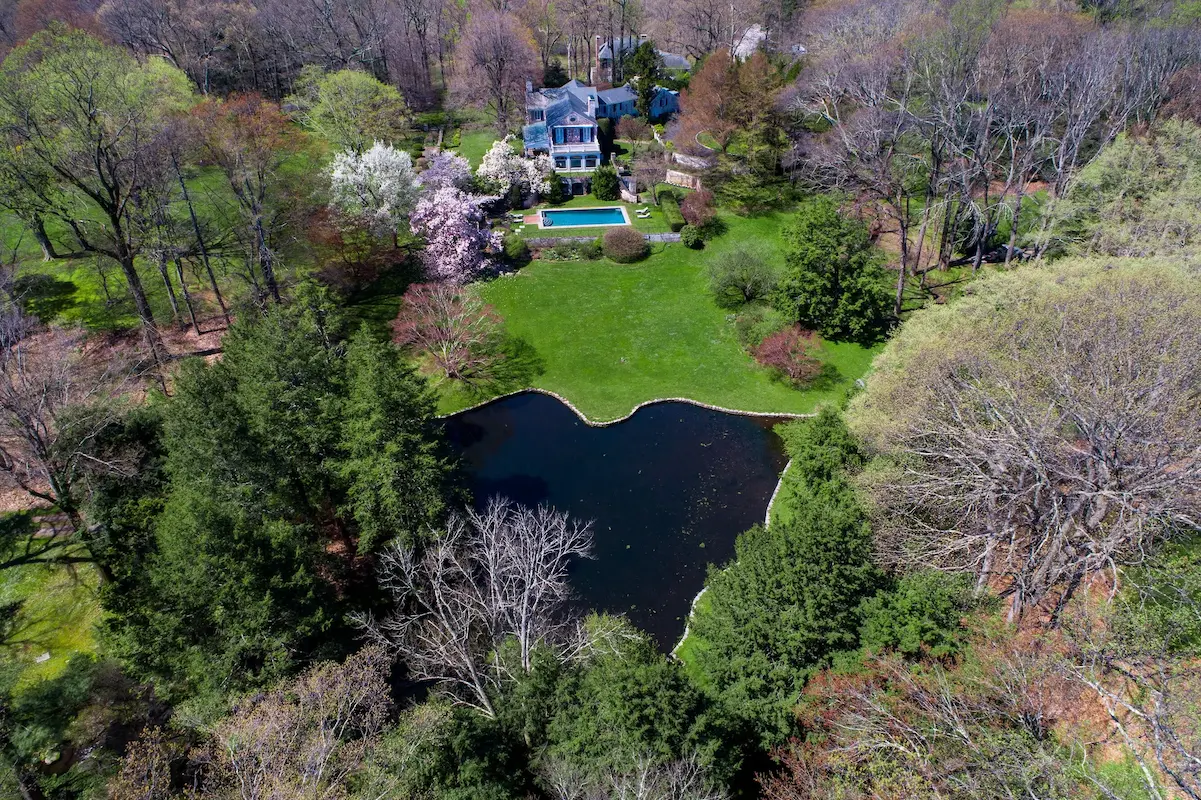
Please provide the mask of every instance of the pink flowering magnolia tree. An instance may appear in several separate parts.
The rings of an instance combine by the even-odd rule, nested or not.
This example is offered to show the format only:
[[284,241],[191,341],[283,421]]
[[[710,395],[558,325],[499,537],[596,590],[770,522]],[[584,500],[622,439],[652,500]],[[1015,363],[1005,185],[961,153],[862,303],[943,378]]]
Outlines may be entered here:
[[425,238],[426,246],[422,256],[427,276],[433,280],[462,284],[477,276],[487,263],[487,250],[501,248],[501,236],[483,227],[486,216],[481,205],[492,198],[469,194],[455,188],[447,187],[423,193],[409,219],[413,232]]
[[429,159],[427,168],[418,177],[418,182],[424,190],[435,190],[445,188],[455,188],[465,191],[470,188],[472,180],[472,173],[470,163],[467,159],[448,151],[440,151]]

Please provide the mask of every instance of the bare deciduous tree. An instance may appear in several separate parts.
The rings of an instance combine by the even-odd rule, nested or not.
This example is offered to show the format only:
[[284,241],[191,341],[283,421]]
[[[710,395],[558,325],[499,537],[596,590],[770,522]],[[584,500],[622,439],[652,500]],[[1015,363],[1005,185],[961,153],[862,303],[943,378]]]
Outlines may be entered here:
[[452,94],[459,102],[487,109],[494,117],[498,131],[505,132],[521,119],[526,81],[537,75],[538,59],[530,33],[513,15],[489,9],[480,9],[471,15],[455,51],[455,65],[451,82]]
[[852,415],[856,429],[893,459],[892,466],[871,472],[870,484],[880,510],[880,552],[892,561],[973,572],[980,590],[989,584],[1012,597],[1011,619],[1049,599],[1053,617],[1088,575],[1140,557],[1150,542],[1179,526],[1195,528],[1201,520],[1201,407],[1196,398],[1201,379],[1201,295],[1183,272],[1146,265],[1110,270],[1087,264],[990,280],[970,299],[910,322],[881,361]]
[[1164,791],[1166,781],[1186,797],[1201,800],[1201,718],[1196,713],[1201,701],[1201,666],[1195,658],[1196,637],[1201,628],[1201,578],[1194,563],[1180,565],[1156,564],[1154,568],[1123,576],[1124,588],[1117,602],[1099,610],[1080,603],[1070,614],[1065,626],[1075,647],[1062,662],[1061,672],[1084,687],[1102,704],[1112,727],[1141,770],[1147,795],[1159,800],[1172,795]]
[[[381,556],[380,581],[395,599],[396,610],[384,619],[359,618],[371,638],[401,655],[415,679],[436,681],[453,699],[492,717],[492,692],[511,667],[528,672],[535,647],[556,642],[569,627],[558,613],[568,596],[567,567],[572,557],[589,557],[592,538],[590,522],[582,524],[543,506],[531,510],[495,497],[482,513],[473,511],[451,517],[445,532],[420,552],[398,543]],[[502,664],[499,649],[509,639],[517,645],[516,665]]]
[[726,800],[730,794],[711,781],[695,755],[690,753],[682,759],[666,762],[649,753],[639,752],[622,756],[624,768],[608,770],[598,779],[565,758],[549,758],[544,760],[539,769],[540,781],[555,800]]
[[138,363],[120,352],[99,356],[88,351],[82,331],[54,328],[30,337],[32,327],[14,306],[0,312],[0,329],[5,340],[0,352],[0,478],[66,515],[73,532],[83,530],[78,483],[89,471],[122,469],[120,464],[103,460],[95,450],[96,438],[116,420],[115,400],[131,387]]
[[319,665],[295,681],[285,683],[264,696],[254,697],[216,727],[209,757],[211,772],[207,786],[218,796],[252,800],[280,800],[303,797],[325,798],[345,796],[347,778],[364,763],[386,726],[391,705],[388,683],[389,660],[383,648],[369,647],[341,662]]
[[413,284],[405,294],[404,303],[393,325],[394,341],[429,356],[447,378],[464,381],[477,381],[489,378],[503,356],[500,347],[503,331],[500,316],[472,290],[446,283]]

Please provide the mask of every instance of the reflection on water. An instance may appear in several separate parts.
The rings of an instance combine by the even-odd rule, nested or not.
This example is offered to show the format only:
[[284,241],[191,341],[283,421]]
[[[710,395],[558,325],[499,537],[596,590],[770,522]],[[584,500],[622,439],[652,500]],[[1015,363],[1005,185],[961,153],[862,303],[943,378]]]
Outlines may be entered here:
[[570,578],[580,606],[625,614],[668,651],[682,632],[691,600],[703,585],[708,563],[724,563],[732,554],[736,535],[761,520],[786,459],[781,441],[771,430],[775,420],[725,414],[682,403],[666,403],[643,408],[627,421],[603,429],[588,426],[558,400],[535,392],[513,396],[446,420],[448,436],[464,460],[477,504],[498,493],[525,504],[546,503],[580,518],[594,520],[596,560],[576,564]]

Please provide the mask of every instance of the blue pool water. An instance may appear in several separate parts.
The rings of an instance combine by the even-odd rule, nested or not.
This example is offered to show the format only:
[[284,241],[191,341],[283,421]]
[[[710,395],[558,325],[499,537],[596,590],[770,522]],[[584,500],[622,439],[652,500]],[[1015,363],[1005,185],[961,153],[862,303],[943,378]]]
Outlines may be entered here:
[[608,207],[606,208],[591,208],[556,210],[545,210],[541,212],[546,227],[597,226],[624,224],[628,221],[620,207]]

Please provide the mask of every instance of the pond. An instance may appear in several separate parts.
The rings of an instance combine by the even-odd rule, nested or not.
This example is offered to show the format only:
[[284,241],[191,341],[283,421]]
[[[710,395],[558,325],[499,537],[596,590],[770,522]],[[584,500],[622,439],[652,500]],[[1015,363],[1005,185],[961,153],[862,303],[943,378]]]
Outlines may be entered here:
[[662,403],[643,408],[626,421],[607,427],[588,426],[557,399],[537,393],[522,393],[447,419],[448,438],[464,460],[474,498],[481,505],[497,494],[528,505],[543,503],[594,523],[596,560],[578,562],[570,572],[577,606],[626,615],[635,625],[651,634],[666,653],[682,633],[692,599],[703,586],[708,563],[725,563],[733,554],[736,535],[763,520],[769,500],[787,460],[781,440],[771,429],[779,420],[726,414],[683,403]]

